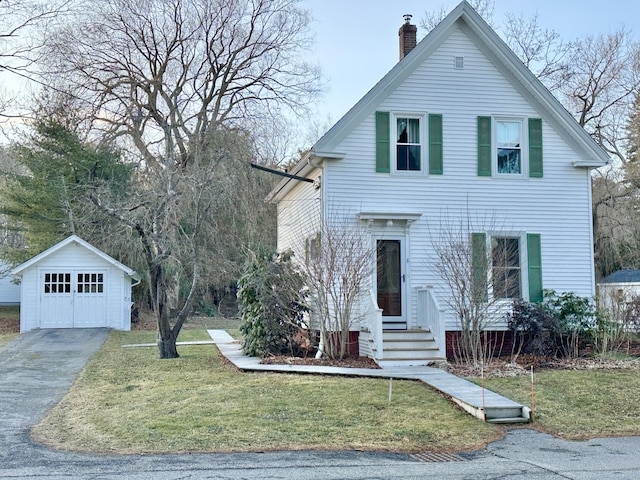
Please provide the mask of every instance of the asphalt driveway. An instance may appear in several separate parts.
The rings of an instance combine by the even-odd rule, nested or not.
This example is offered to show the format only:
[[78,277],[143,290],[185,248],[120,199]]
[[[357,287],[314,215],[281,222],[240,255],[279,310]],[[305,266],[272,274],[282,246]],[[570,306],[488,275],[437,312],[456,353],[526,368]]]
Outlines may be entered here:
[[567,441],[527,429],[512,429],[504,439],[478,451],[456,455],[445,461],[434,463],[404,454],[349,451],[332,452],[328,451],[276,452],[236,454],[117,455],[81,454],[51,450],[34,443],[29,436],[29,428],[36,423],[62,398],[90,357],[102,346],[109,331],[98,329],[75,329],[71,330],[37,330],[22,335],[16,340],[0,349],[0,478],[56,480],[107,479],[157,480],[190,479],[274,479],[289,480],[338,479],[453,480],[474,479],[551,480],[562,479],[599,480],[606,479],[627,480],[640,478],[640,437],[601,439],[578,442]]
[[102,346],[108,335],[108,329],[56,329],[42,330],[38,329],[23,334],[0,350],[0,407],[2,411],[0,418],[0,466],[8,461],[7,455],[16,448],[24,447],[25,443],[30,443],[28,434],[30,427],[39,422],[50,408],[59,402],[88,361]]

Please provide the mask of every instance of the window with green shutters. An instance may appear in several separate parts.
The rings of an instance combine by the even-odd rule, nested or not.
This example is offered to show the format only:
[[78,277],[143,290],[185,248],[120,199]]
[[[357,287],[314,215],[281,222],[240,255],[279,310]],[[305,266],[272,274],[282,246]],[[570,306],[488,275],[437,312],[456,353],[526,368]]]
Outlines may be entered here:
[[[530,178],[541,178],[543,174],[542,119],[530,117],[526,123],[523,118],[503,117],[477,116],[477,176],[521,176],[527,172]],[[528,144],[528,150],[525,150],[525,144]]]
[[[528,299],[532,302],[543,302],[543,296],[541,242],[541,234],[529,234],[520,236],[498,235],[491,235],[491,247],[488,253],[485,233],[472,233],[472,249],[471,256],[472,268],[472,295],[475,302],[487,301],[489,290],[489,276],[491,281],[491,295],[493,300],[507,300],[524,297],[523,287],[525,277],[528,281]],[[521,257],[526,252],[526,264],[523,256],[521,264]],[[524,243],[526,238],[526,247]]]
[[[388,112],[376,112],[376,172],[381,173],[406,172],[423,172],[428,164],[429,174],[439,175],[443,173],[443,122],[441,114],[431,114],[427,115],[417,114],[395,114]],[[424,135],[428,136],[428,142],[425,142]]]

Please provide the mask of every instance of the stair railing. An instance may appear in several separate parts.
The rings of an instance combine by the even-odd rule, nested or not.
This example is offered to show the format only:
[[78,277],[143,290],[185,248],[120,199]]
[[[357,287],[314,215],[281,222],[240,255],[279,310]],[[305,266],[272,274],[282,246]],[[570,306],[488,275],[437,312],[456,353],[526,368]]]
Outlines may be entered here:
[[446,343],[444,319],[444,312],[440,307],[434,292],[433,286],[417,287],[417,322],[418,328],[430,330],[433,335],[437,345],[439,357],[446,358]]
[[369,308],[366,316],[369,330],[373,343],[372,347],[376,350],[372,352],[376,360],[382,359],[383,355],[383,327],[382,314],[383,310],[378,307],[376,295],[373,289],[370,289],[369,294],[370,301],[369,304]]

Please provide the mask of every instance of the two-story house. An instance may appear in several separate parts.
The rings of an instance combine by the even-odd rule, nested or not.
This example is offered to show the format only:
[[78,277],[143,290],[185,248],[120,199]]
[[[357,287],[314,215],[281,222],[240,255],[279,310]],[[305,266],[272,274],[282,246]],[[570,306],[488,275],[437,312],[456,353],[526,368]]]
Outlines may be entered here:
[[[414,364],[445,356],[445,336],[455,335],[460,326],[447,296],[451,293],[433,267],[438,258],[433,239],[440,238],[443,225],[474,224],[470,241],[508,248],[511,253],[500,260],[490,272],[499,271],[511,280],[508,287],[488,295],[503,295],[505,302],[515,297],[540,302],[544,288],[591,297],[595,296],[591,212],[591,169],[607,164],[608,156],[465,0],[420,42],[415,44],[416,27],[407,23],[399,29],[401,60],[313,146],[290,173],[315,180],[311,183],[284,178],[269,196],[278,205],[278,250],[293,249],[303,260],[305,243],[317,233],[319,223],[326,222],[338,211],[345,219],[366,227],[373,245],[372,294],[363,291],[363,304],[371,303],[358,326],[360,353],[381,361],[399,359],[394,330],[404,330],[410,335],[425,332],[435,347],[428,355],[403,355]],[[505,330],[505,323],[497,322],[494,328]],[[492,219],[484,224],[477,219]]]

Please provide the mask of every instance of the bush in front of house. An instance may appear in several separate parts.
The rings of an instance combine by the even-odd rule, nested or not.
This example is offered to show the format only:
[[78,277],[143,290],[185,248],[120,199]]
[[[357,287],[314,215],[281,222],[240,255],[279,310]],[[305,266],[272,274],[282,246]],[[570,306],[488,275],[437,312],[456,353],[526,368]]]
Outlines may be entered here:
[[606,317],[596,310],[594,303],[588,297],[581,297],[572,292],[565,292],[559,295],[553,290],[545,290],[543,303],[531,303],[521,299],[515,300],[512,307],[512,311],[508,314],[508,325],[514,336],[514,354],[523,353],[547,356],[576,358],[583,352],[588,345],[598,344],[598,340],[606,328],[610,327],[606,321]]
[[300,340],[305,337],[306,327],[304,323],[305,303],[305,287],[304,276],[297,271],[291,261],[292,252],[278,254],[262,251],[260,252],[248,252],[248,258],[242,275],[238,282],[238,307],[241,318],[240,330],[244,335],[243,349],[244,353],[251,356],[288,355],[300,355],[304,349],[304,343]]

